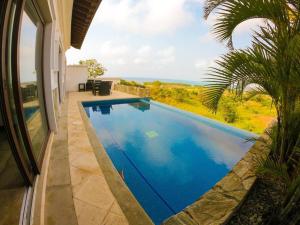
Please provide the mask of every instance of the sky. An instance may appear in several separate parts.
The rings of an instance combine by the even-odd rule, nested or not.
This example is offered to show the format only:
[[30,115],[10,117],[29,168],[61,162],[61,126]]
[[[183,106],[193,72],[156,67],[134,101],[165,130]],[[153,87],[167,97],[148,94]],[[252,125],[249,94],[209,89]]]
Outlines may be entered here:
[[[218,16],[216,13],[211,15],[208,20],[204,20],[203,15],[204,0],[103,0],[99,7],[80,50],[72,48],[67,51],[67,64],[76,64],[81,60],[92,58],[97,59],[107,70],[104,76],[153,78],[186,80],[197,81],[202,81],[207,75],[209,67],[214,65],[215,60],[228,51],[226,44],[218,42],[212,31],[213,25]],[[255,20],[242,23],[235,31],[233,38],[234,46],[240,48],[244,48],[250,45],[251,35],[256,26],[259,22]]]

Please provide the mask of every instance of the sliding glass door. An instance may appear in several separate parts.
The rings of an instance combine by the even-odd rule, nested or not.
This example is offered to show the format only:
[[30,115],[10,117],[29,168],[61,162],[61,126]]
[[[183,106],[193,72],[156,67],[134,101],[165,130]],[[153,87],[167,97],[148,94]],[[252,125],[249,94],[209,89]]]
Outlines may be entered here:
[[38,8],[33,0],[0,0],[0,27],[2,32],[0,35],[1,70],[0,71],[0,198],[1,202],[0,207],[0,224],[6,224],[15,225],[19,224],[19,220],[23,216],[22,206],[27,205],[23,203],[29,187],[33,187],[35,177],[40,171],[45,149],[49,135],[49,130],[44,99],[43,76],[43,21],[40,15]]
[[23,12],[20,34],[19,51],[19,85],[18,90],[21,90],[21,97],[20,102],[22,102],[22,112],[25,123],[28,136],[29,136],[34,157],[37,161],[41,160],[48,133],[48,128],[44,104],[43,91],[42,55],[43,43],[43,24],[32,2],[27,0]]

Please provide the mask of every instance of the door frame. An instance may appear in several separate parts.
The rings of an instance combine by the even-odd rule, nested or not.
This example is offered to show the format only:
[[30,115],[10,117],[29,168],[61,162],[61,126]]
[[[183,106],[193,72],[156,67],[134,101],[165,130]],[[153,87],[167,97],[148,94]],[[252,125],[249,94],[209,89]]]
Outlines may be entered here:
[[29,171],[25,161],[25,157],[22,151],[17,137],[17,133],[14,127],[11,110],[10,109],[9,96],[7,86],[7,67],[2,65],[8,65],[7,62],[8,55],[7,52],[7,39],[8,35],[9,23],[11,18],[12,0],[8,1],[4,1],[3,6],[4,6],[1,12],[0,28],[2,31],[0,38],[1,43],[0,47],[1,57],[0,85],[0,96],[1,102],[0,102],[3,124],[6,129],[7,134],[9,143],[12,150],[12,153],[16,161],[18,167],[24,179],[26,186],[32,185],[34,180],[34,175]]
[[[14,27],[15,29],[13,35],[15,39],[13,51],[13,56],[14,56],[12,60],[15,64],[12,69],[14,68],[16,76],[13,77],[14,82],[14,92],[17,94],[13,96],[15,96],[16,108],[18,115],[22,128],[21,127],[23,137],[26,141],[26,144],[28,148],[28,155],[30,159],[34,165],[35,173],[38,174],[40,173],[45,152],[50,135],[49,122],[48,123],[47,107],[45,103],[44,73],[44,69],[43,65],[44,61],[44,43],[45,23],[42,17],[35,0],[16,0],[20,2],[19,7],[18,21]],[[20,68],[19,59],[20,35],[22,26],[22,22],[23,14],[25,10],[25,5],[26,1],[31,1],[42,24],[43,24],[42,43],[40,66],[42,93],[40,93],[43,100],[42,102],[45,114],[46,120],[47,129],[47,133],[41,148],[40,155],[36,158],[33,153],[33,149],[31,139],[28,132],[25,118],[23,110],[23,103],[20,82]]]

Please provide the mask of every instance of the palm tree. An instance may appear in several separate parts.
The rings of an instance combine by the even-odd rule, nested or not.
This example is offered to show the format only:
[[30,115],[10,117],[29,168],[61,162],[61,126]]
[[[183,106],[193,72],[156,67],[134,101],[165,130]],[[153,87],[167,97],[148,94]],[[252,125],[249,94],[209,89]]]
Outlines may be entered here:
[[[217,19],[213,27],[213,31],[219,40],[226,43],[230,50],[227,54],[223,55],[220,60],[215,61],[217,66],[210,69],[208,83],[208,89],[206,92],[206,104],[214,110],[217,110],[218,104],[224,92],[229,89],[236,91],[237,95],[241,96],[245,91],[246,87],[252,86],[252,90],[247,92],[247,96],[253,96],[257,94],[268,94],[272,99],[277,112],[277,122],[275,136],[273,140],[271,156],[269,160],[273,161],[273,165],[270,161],[266,165],[278,166],[285,169],[297,184],[296,186],[293,182],[293,193],[298,193],[298,195],[289,195],[289,199],[300,201],[300,182],[298,178],[300,170],[299,160],[300,130],[300,93],[300,0],[207,0],[205,6],[204,15],[207,19],[212,12],[216,12]],[[251,47],[244,49],[234,49],[234,45],[232,36],[236,28],[243,22],[258,18],[262,19],[263,23],[254,33]],[[285,211],[285,217],[290,212]],[[285,205],[289,205],[289,200]]]

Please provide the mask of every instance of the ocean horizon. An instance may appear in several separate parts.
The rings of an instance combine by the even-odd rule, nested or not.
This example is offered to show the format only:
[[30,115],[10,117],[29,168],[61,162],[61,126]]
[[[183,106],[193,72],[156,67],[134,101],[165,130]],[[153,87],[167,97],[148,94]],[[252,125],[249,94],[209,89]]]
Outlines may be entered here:
[[201,81],[188,80],[172,79],[167,79],[155,78],[151,78],[133,77],[122,77],[122,79],[131,81],[140,82],[138,83],[151,82],[158,81],[166,83],[177,83],[181,84],[196,85],[205,85],[205,82]]

